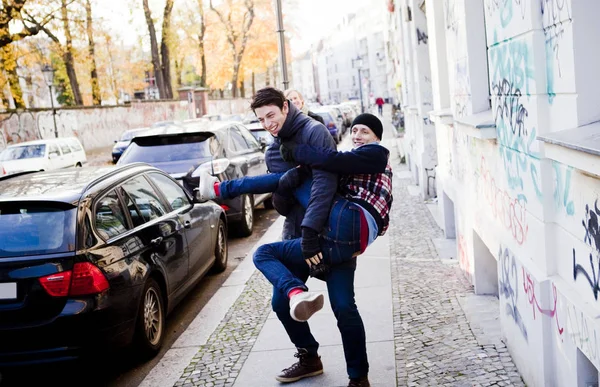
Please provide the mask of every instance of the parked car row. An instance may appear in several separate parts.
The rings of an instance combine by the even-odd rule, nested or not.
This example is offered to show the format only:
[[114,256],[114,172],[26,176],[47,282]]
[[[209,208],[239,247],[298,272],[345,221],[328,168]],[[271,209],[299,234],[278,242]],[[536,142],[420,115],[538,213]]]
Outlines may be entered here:
[[132,344],[143,357],[157,354],[163,342],[166,317],[199,280],[211,269],[217,272],[223,271],[227,264],[227,222],[224,210],[212,201],[202,203],[186,191],[168,174],[147,164],[136,163],[115,167],[90,167],[69,170],[38,172],[22,172],[0,177],[0,344],[0,367],[69,360],[87,354],[93,354],[104,348],[112,348]]
[[0,152],[0,176],[22,172],[35,171],[43,171],[74,167],[82,167],[87,161],[85,150],[77,138],[71,137],[69,138],[60,138],[39,140],[24,142],[8,146]]

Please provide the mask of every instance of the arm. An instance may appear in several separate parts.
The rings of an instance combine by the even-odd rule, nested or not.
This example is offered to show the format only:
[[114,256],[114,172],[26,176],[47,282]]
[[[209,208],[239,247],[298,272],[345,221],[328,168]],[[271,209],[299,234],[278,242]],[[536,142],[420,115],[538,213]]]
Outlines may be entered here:
[[314,168],[340,174],[372,174],[384,172],[388,162],[388,153],[386,149],[377,145],[366,145],[347,152],[339,152],[334,149],[313,146],[305,144],[297,144],[293,151],[293,157],[295,161],[301,164],[308,165]]
[[[302,227],[309,227],[317,232],[321,232],[325,226],[328,219],[332,201],[337,189],[338,178],[336,174],[322,170],[317,169],[313,169],[312,172],[313,179],[310,197],[304,218],[302,222]],[[311,145],[331,149],[335,149],[335,144],[332,137],[323,125],[317,124],[310,133],[307,143]]]

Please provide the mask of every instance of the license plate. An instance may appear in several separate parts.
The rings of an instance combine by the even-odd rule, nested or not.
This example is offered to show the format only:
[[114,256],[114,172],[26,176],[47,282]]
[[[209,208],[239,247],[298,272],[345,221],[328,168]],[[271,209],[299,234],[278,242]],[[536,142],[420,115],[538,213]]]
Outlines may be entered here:
[[0,300],[7,300],[16,299],[17,297],[17,288],[16,283],[0,283]]

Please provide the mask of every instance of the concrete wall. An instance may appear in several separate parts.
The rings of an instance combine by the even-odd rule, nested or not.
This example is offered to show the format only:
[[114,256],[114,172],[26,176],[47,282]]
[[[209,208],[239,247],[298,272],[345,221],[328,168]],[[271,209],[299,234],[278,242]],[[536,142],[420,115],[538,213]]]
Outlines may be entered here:
[[[158,121],[171,120],[182,120],[190,118],[187,101],[176,101],[172,102],[157,102],[135,103],[126,106],[94,108],[56,109],[56,125],[59,137],[77,136],[87,150],[109,146],[127,129],[149,126]],[[9,144],[45,138],[54,138],[55,134],[52,110],[35,110],[0,114],[0,151]]]
[[[430,68],[423,69],[424,60],[412,37],[405,35],[402,42],[412,44],[411,51],[404,50],[404,72],[415,76],[406,78],[405,99],[407,106],[423,107],[422,78],[428,74],[433,75],[435,109],[450,108],[447,121],[436,120],[437,176],[439,206],[448,238],[456,238],[458,264],[477,294],[496,294],[500,300],[499,316],[505,341],[524,380],[530,386],[580,386],[597,385],[600,366],[600,303],[598,299],[600,291],[600,177],[548,158],[538,137],[600,120],[600,110],[595,93],[600,85],[600,49],[595,40],[600,34],[600,2],[593,0],[477,0],[446,0],[427,4],[428,37]],[[407,134],[413,141],[410,150],[414,165],[418,166],[419,141],[432,141],[424,136],[419,140],[419,113],[407,111]],[[412,22],[402,15],[403,33],[411,35],[419,22],[420,9],[412,7]],[[484,116],[491,117],[495,138],[489,138],[480,127],[458,123],[483,121]],[[396,1],[404,13],[413,0]],[[441,17],[445,28],[436,28]]]

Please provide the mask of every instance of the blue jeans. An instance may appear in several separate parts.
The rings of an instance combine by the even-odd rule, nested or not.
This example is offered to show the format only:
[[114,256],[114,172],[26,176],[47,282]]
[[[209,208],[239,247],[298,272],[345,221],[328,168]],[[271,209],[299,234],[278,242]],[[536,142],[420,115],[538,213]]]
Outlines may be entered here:
[[224,199],[231,199],[239,196],[243,194],[258,194],[274,192],[278,186],[279,180],[285,173],[270,173],[258,176],[247,176],[242,178],[231,180],[221,182],[219,186],[220,192],[219,196]]
[[[340,197],[336,197],[332,206],[325,234],[321,236],[321,246],[324,260],[331,265],[331,271],[326,280],[331,304],[342,339],[349,378],[355,378],[367,375],[369,367],[367,357],[364,325],[355,303],[353,283],[356,261],[353,257],[360,251],[360,209],[352,203]],[[272,302],[272,306],[294,345],[299,348],[305,348],[312,354],[316,354],[319,345],[311,333],[308,323],[295,322],[290,316],[288,293],[292,288],[301,288],[308,290],[305,283],[309,275],[309,269],[303,257],[300,238],[263,245],[257,249],[253,258],[255,265],[274,286]]]

